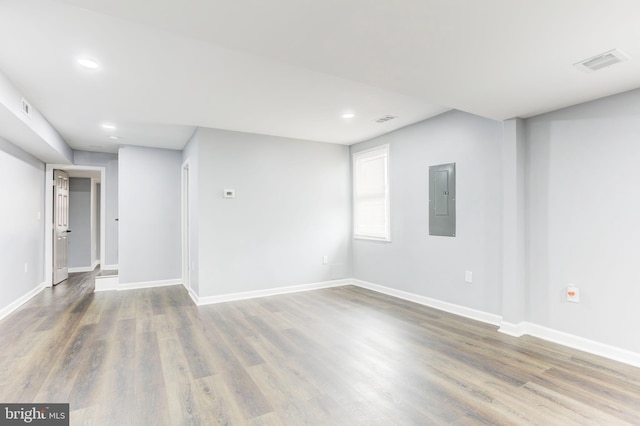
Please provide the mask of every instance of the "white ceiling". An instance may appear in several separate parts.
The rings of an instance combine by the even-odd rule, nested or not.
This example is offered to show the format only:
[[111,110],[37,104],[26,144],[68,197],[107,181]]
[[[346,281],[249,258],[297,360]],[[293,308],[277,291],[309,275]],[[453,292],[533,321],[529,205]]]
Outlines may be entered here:
[[[362,141],[454,108],[498,120],[529,116],[640,87],[640,1],[634,0],[401,0],[395,1],[347,0],[0,0],[0,68],[74,149],[115,152],[119,143],[181,149],[197,126],[217,128],[344,144]],[[617,47],[633,59],[589,75],[571,64]],[[100,64],[99,70],[85,70],[76,63],[78,57],[90,57]],[[399,118],[379,125],[374,119],[388,113]],[[104,122],[115,123],[115,132],[100,128]],[[340,118],[348,110],[356,115],[351,119]],[[115,142],[107,138],[111,133],[122,137]]]

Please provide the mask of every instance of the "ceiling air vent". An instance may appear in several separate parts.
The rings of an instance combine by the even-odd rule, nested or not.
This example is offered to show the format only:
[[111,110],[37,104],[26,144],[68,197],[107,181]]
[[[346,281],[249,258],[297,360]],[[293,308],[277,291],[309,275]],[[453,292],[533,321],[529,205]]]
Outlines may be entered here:
[[386,122],[394,119],[398,117],[397,116],[389,115],[385,115],[383,116],[378,118],[374,120],[375,122],[380,123],[384,123]]
[[574,64],[578,68],[586,72],[593,72],[601,69],[630,59],[629,56],[619,50],[615,49],[595,56]]

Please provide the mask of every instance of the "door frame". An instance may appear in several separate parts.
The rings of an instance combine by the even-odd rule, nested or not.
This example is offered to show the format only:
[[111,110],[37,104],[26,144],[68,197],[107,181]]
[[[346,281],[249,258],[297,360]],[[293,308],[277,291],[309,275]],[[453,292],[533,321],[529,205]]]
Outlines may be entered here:
[[182,252],[182,279],[183,285],[191,295],[192,292],[191,285],[191,268],[190,225],[190,164],[188,160],[182,164],[181,171],[181,210]]
[[45,237],[45,283],[46,287],[52,287],[53,283],[53,192],[52,187],[54,182],[53,177],[53,169],[67,171],[75,170],[80,171],[99,171],[101,176],[100,197],[100,265],[105,266],[106,244],[105,238],[106,230],[106,171],[106,167],[54,164],[47,163],[45,167],[45,223],[44,227]]

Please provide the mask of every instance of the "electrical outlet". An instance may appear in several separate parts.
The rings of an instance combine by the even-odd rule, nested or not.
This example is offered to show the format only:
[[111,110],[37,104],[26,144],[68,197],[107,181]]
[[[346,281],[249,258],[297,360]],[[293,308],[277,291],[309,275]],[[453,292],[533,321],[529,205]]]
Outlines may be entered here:
[[326,264],[324,265],[328,264],[328,256],[323,256],[322,262],[324,263],[322,264]]
[[24,272],[27,273],[28,271],[28,263],[25,262],[24,265]]
[[472,275],[472,271],[465,271],[465,282],[470,283],[472,283],[473,278]]
[[567,297],[567,301],[569,302],[578,303],[580,302],[579,295],[579,288],[571,284],[570,283],[567,287],[567,292],[566,290]]

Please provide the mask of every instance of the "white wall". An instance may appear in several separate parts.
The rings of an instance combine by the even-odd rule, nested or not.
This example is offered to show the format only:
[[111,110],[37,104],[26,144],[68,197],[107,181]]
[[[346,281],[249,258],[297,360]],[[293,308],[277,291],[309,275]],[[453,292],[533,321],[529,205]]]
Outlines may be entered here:
[[181,151],[126,146],[119,149],[119,225],[120,229],[119,248],[119,284],[145,283],[181,279],[181,177],[180,173],[182,158]]
[[[349,277],[350,215],[349,154],[346,146],[211,129],[198,129],[198,133],[199,249],[199,296],[202,297],[327,281],[332,279]],[[223,199],[223,189],[235,189],[236,199]],[[323,256],[328,256],[329,265],[322,265]]]
[[526,218],[525,198],[526,186],[526,141],[524,120],[518,118],[505,121],[503,125],[502,150],[502,164],[501,168],[502,178],[502,215],[501,219],[502,227],[501,251],[502,255],[502,315],[501,330],[508,333],[507,328],[511,328],[512,333],[527,317],[527,293],[525,240]]
[[92,242],[92,183],[90,178],[77,178],[71,177],[69,188],[69,228],[72,232],[68,236],[68,268],[86,268],[91,266],[92,262],[91,252]]
[[0,139],[0,167],[6,180],[0,187],[0,197],[3,201],[0,211],[0,278],[0,313],[12,303],[24,296],[44,282],[44,184],[45,176],[43,163],[3,139]]
[[30,118],[22,112],[22,101],[23,97],[17,87],[0,71],[0,133],[10,141],[21,145],[23,150],[40,159],[49,163],[70,164],[73,157],[73,151],[46,119],[37,109],[37,105],[32,105]]
[[[353,276],[357,279],[486,312],[499,315],[501,310],[501,153],[502,123],[456,111],[452,111],[374,139],[351,146],[353,153],[386,143],[390,145],[391,243],[362,240],[353,240]],[[428,232],[428,166],[456,162],[457,233],[455,237],[430,236]],[[473,283],[464,283],[465,271],[473,271]]]
[[100,183],[105,186],[105,209],[106,213],[105,224],[105,261],[106,265],[101,265],[102,268],[117,268],[118,264],[118,239],[119,235],[118,214],[118,158],[117,154],[90,152],[84,151],[74,151],[74,165],[105,167],[105,181]]
[[[638,165],[640,161],[640,90],[619,95],[535,117],[526,121],[526,131],[528,142],[528,260],[529,293],[528,302],[531,322],[579,336],[640,353],[640,337],[635,328],[640,321],[640,287],[636,268],[640,251],[640,169]],[[580,288],[580,304],[566,302],[565,289],[570,282]]]

